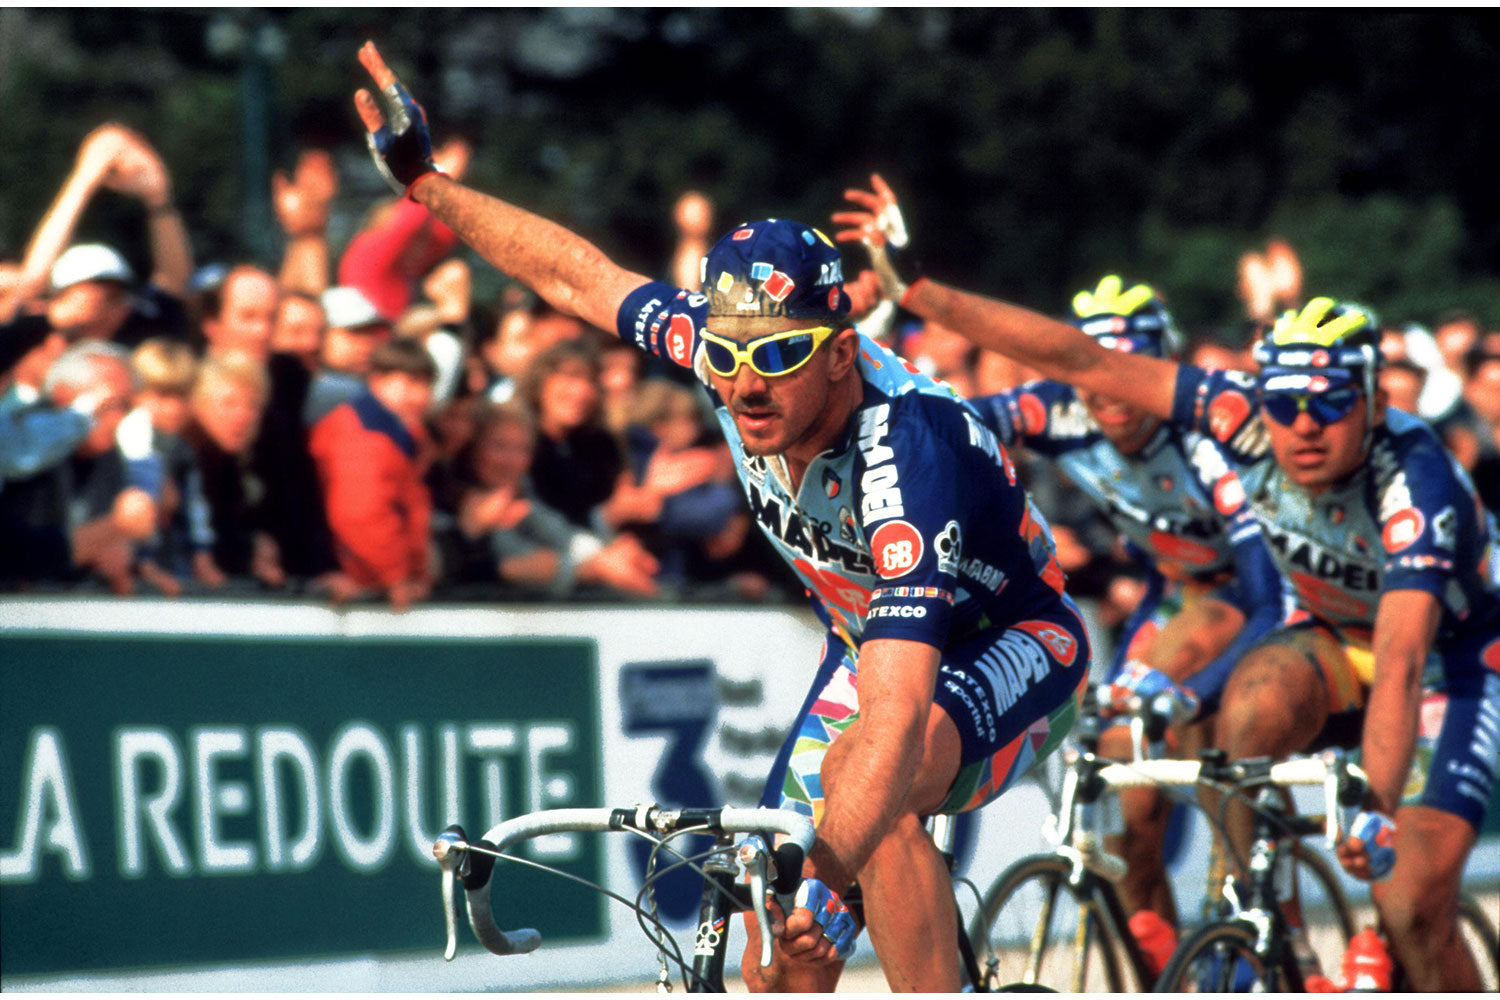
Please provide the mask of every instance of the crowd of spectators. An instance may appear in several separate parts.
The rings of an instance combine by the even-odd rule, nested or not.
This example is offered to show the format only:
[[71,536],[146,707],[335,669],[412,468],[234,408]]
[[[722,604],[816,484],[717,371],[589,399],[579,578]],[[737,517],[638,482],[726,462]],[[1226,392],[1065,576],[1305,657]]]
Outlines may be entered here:
[[[226,262],[197,267],[165,164],[146,138],[115,124],[92,131],[20,259],[0,266],[0,590],[33,593],[106,588],[113,593],[289,595],[337,602],[380,601],[398,609],[429,600],[801,600],[801,591],[755,531],[726,448],[692,379],[510,286],[493,305],[474,302],[472,276],[455,235],[414,201],[380,203],[343,248],[328,245],[329,216],[340,184],[328,153],[305,151],[291,175],[276,174],[271,193],[285,248],[281,262]],[[1488,505],[1500,507],[1500,334],[1457,312],[1429,331],[1411,324],[1387,329],[1383,382],[1394,403],[1430,419],[1475,478]],[[1030,485],[1051,521],[1074,593],[1099,600],[1106,624],[1124,620],[1141,588],[1106,522],[1050,467],[1019,456]],[[863,327],[965,395],[1002,391],[1030,377],[1027,371],[935,325],[903,321],[867,273],[848,285]],[[138,200],[152,268],[143,281],[111,245],[73,242],[80,221],[101,189]],[[666,266],[677,283],[692,288],[712,231],[712,205],[690,192],[676,206],[677,251]],[[1243,271],[1241,293],[1252,316],[1287,295],[1296,257],[1275,244],[1257,270]],[[1241,341],[1198,343],[1190,360],[1215,367],[1252,367]],[[471,151],[455,140],[435,153],[447,172],[462,177]]]

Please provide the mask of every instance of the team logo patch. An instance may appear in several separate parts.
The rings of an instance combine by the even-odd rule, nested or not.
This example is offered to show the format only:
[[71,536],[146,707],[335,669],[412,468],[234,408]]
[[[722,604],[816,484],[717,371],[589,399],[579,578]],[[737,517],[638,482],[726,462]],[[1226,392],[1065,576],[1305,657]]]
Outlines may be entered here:
[[1215,508],[1222,515],[1229,516],[1236,512],[1245,502],[1246,495],[1242,484],[1234,472],[1228,472],[1215,483],[1213,494]]
[[902,576],[914,569],[920,563],[924,550],[924,544],[921,536],[913,526],[904,520],[895,520],[882,525],[871,536],[870,545],[878,573],[882,578],[891,579]]
[[837,311],[839,304],[840,291],[838,287],[834,287],[829,290],[828,297],[828,306],[831,311]]
[[1077,647],[1076,639],[1064,629],[1052,623],[1039,620],[1032,620],[1018,623],[1015,627],[1030,634],[1041,642],[1062,666],[1070,666],[1076,657]]
[[823,481],[826,495],[829,499],[833,499],[837,497],[841,489],[841,479],[833,469],[825,467],[823,471]]
[[1248,417],[1251,411],[1250,401],[1243,393],[1231,390],[1218,395],[1209,407],[1209,425],[1212,435],[1221,442],[1227,442]]
[[1408,507],[1392,516],[1385,524],[1382,533],[1382,541],[1387,553],[1398,552],[1414,543],[1421,535],[1425,527],[1425,518],[1419,510]]
[[1329,382],[1326,376],[1320,375],[1314,375],[1309,378],[1308,385],[1308,390],[1313,393],[1319,393],[1323,392],[1328,388]]
[[935,541],[935,548],[938,558],[937,567],[939,572],[957,576],[961,557],[961,530],[957,520],[949,521]]
[[762,283],[762,290],[774,301],[783,301],[795,287],[795,282],[783,272],[775,271]]
[[1018,404],[1021,416],[1022,433],[1029,436],[1039,435],[1045,430],[1047,419],[1046,407],[1038,397],[1031,393],[1024,393],[1019,397]]
[[1484,667],[1500,673],[1500,640],[1494,640],[1481,652],[1480,660]]
[[691,317],[684,314],[677,314],[672,317],[666,336],[666,352],[670,360],[683,367],[690,367],[694,327]]
[[742,241],[751,238],[754,234],[754,228],[747,227],[738,230],[730,237],[734,241]]
[[1457,538],[1457,514],[1453,506],[1447,506],[1433,518],[1432,527],[1435,545],[1451,552],[1455,549]]
[[1331,362],[1331,358],[1329,354],[1326,350],[1319,349],[1312,352],[1309,359],[1309,363],[1312,367],[1323,368],[1328,367]]

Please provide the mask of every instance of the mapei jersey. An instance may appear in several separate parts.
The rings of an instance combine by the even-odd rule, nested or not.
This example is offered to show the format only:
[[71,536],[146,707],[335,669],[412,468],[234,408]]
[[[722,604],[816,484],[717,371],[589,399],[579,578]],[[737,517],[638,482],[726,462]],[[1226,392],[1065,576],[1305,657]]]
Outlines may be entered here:
[[1051,460],[1100,508],[1115,528],[1170,578],[1210,580],[1235,570],[1234,545],[1259,536],[1259,528],[1244,501],[1244,490],[1213,440],[1165,421],[1138,452],[1124,456],[1106,438],[1072,387],[1052,381],[1036,381],[1007,392],[971,400],[1004,445],[1023,443],[1034,452]]
[[836,628],[852,646],[870,639],[907,639],[943,648],[984,628],[1009,626],[1064,609],[1063,582],[1049,527],[1026,495],[1004,448],[967,403],[869,338],[861,337],[858,364],[864,394],[841,442],[812,461],[794,492],[782,458],[746,455],[731,414],[715,392],[698,355],[698,333],[706,322],[707,298],[653,281],[628,295],[617,316],[620,337],[679,365],[693,367],[709,391],[756,523],[814,596]]
[[1443,634],[1500,628],[1500,597],[1488,575],[1490,529],[1471,483],[1435,433],[1416,417],[1393,409],[1374,430],[1367,463],[1347,481],[1315,496],[1290,483],[1276,463],[1259,410],[1253,375],[1181,367],[1174,397],[1174,421],[1215,438],[1236,468],[1251,508],[1282,574],[1296,590],[1300,608],[1337,627],[1372,630],[1380,595],[1389,590],[1416,589],[1432,594],[1443,606]]

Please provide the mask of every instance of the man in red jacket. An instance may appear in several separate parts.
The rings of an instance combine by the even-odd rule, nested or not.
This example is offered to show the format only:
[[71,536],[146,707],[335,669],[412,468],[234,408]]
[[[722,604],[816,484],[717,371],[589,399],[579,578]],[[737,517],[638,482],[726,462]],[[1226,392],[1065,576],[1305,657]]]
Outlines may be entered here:
[[341,568],[360,587],[382,591],[398,610],[426,597],[432,586],[429,556],[430,493],[422,480],[427,442],[422,420],[431,400],[437,368],[423,347],[416,341],[398,340],[382,345],[373,355],[366,394],[335,408],[313,427],[310,443]]

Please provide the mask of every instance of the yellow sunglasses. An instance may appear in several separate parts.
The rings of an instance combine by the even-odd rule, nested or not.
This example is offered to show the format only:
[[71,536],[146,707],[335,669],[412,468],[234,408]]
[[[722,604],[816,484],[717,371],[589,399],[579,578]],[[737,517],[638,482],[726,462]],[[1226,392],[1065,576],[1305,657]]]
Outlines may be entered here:
[[724,378],[734,377],[742,364],[748,364],[752,370],[763,377],[772,378],[789,374],[804,365],[821,345],[835,332],[835,328],[825,326],[781,331],[757,337],[742,345],[705,329],[700,334],[708,366],[712,372]]

